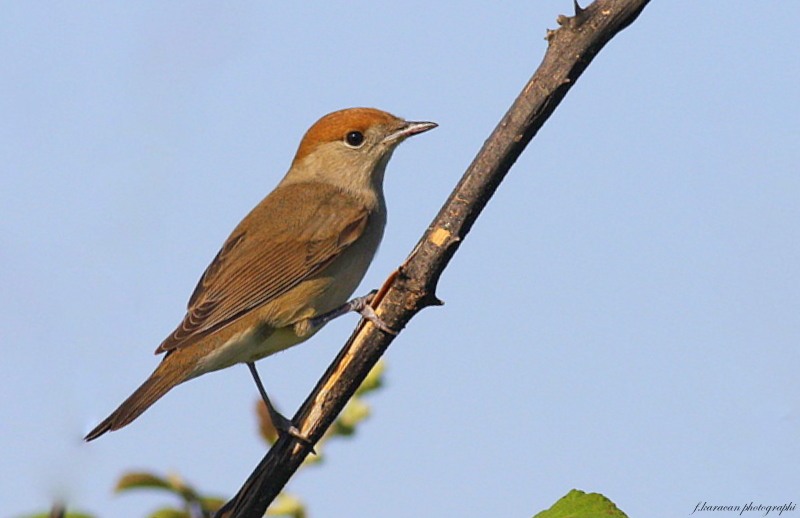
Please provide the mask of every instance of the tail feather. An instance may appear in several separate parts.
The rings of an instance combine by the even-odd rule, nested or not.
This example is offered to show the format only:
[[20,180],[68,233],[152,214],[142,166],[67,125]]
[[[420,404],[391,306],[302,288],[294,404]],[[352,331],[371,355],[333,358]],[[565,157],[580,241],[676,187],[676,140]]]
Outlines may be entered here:
[[183,376],[175,376],[176,372],[172,371],[163,372],[164,361],[158,369],[129,397],[108,417],[87,434],[84,440],[91,441],[110,431],[118,430],[132,422],[173,387],[185,380]]

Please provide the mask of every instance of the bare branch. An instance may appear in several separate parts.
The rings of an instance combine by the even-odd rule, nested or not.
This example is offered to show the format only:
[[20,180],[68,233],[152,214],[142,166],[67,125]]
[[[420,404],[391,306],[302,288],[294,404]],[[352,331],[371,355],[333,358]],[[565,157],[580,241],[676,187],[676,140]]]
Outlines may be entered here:
[[[388,279],[373,303],[379,316],[391,327],[401,330],[415,314],[427,306],[441,304],[435,294],[438,279],[482,210],[510,168],[591,61],[610,39],[636,19],[650,0],[598,0],[582,10],[575,2],[575,16],[558,16],[559,29],[546,33],[549,47],[542,63],[484,145],[442,208],[404,264]],[[395,337],[362,322],[358,327],[293,419],[303,435],[316,444]],[[273,446],[248,479],[235,497],[218,512],[217,517],[260,518],[310,451],[307,446],[286,435]]]

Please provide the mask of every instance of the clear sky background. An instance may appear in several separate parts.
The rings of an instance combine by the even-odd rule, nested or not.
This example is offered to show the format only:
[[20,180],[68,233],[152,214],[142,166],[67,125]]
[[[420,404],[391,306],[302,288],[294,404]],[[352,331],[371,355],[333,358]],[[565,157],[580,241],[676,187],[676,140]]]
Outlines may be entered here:
[[[797,2],[710,2],[654,2],[599,55],[519,160],[443,275],[438,294],[447,304],[419,314],[388,351],[387,387],[370,399],[375,411],[353,440],[329,445],[325,465],[299,473],[288,488],[305,498],[313,517],[381,516],[531,517],[574,488],[606,494],[632,517],[688,516],[702,500],[712,505],[777,504],[800,501],[800,104]],[[304,130],[324,113],[350,106],[374,106],[407,118],[437,121],[441,126],[400,146],[385,178],[390,217],[383,245],[359,292],[378,286],[412,248],[489,133],[537,67],[546,49],[545,32],[572,3],[548,0],[532,2],[120,2],[5,1],[0,6],[0,327],[2,334],[0,448],[0,516],[45,510],[57,495],[102,518],[139,518],[172,499],[148,492],[113,496],[113,482],[125,470],[177,471],[201,490],[230,497],[264,454],[252,409],[258,395],[244,366],[208,375],[176,388],[132,425],[86,446],[79,439],[144,380],[159,361],[151,352],[178,323],[199,276],[236,223],[277,183],[287,169]],[[350,315],[328,326],[309,343],[259,363],[267,387],[285,413],[292,415],[357,323]]]

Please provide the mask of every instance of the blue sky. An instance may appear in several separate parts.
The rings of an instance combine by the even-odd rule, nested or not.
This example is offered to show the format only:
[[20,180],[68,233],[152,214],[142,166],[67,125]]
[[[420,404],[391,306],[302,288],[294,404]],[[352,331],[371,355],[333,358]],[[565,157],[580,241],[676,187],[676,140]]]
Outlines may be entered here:
[[[324,465],[296,476],[288,488],[305,498],[313,516],[532,516],[574,488],[606,494],[631,516],[668,517],[688,515],[701,500],[713,505],[776,504],[800,501],[800,384],[797,373],[800,356],[800,115],[796,21],[800,3],[656,2],[601,52],[512,170],[441,279],[438,295],[447,305],[420,313],[389,349],[386,388],[371,398],[374,414],[354,439],[329,446]],[[543,36],[570,2],[385,3],[155,2],[3,2],[0,41],[0,263],[0,321],[5,343],[0,375],[2,393],[0,515],[12,516],[44,509],[58,495],[100,517],[135,518],[171,501],[153,494],[112,495],[113,482],[125,470],[177,471],[203,491],[232,495],[263,454],[252,410],[257,394],[244,366],[214,373],[178,387],[129,427],[85,446],[79,439],[134,389],[158,363],[151,352],[179,321],[196,280],[234,226],[284,175],[304,130],[324,113],[349,106],[373,106],[410,119],[435,120],[441,127],[404,143],[395,154],[385,179],[390,216],[384,243],[360,291],[376,287],[407,255],[489,133],[538,65],[547,46]],[[267,388],[286,414],[293,414],[355,325],[351,315],[331,324],[308,343],[259,363]]]

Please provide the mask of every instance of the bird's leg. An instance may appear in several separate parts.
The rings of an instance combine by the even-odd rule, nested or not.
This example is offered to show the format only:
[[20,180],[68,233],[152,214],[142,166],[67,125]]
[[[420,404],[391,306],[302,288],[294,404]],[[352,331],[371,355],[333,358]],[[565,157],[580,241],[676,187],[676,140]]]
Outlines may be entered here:
[[259,375],[253,362],[247,362],[247,365],[256,384],[258,390],[267,408],[272,423],[279,435],[283,434],[287,434],[310,446],[310,442],[306,437],[302,435],[298,428],[293,424],[291,420],[282,415],[274,406],[271,402],[262,383]]
[[336,318],[350,312],[357,312],[364,318],[386,333],[393,335],[397,335],[398,331],[394,330],[381,320],[370,305],[373,298],[377,293],[377,290],[373,290],[366,295],[355,298],[330,311],[309,319],[309,328],[315,330]]

